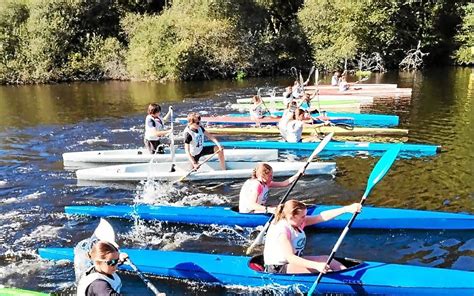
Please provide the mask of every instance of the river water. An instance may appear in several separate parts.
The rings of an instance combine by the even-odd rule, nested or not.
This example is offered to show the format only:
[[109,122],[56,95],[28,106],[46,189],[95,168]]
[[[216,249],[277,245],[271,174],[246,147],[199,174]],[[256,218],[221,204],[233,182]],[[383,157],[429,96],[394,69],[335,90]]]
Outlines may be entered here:
[[[157,183],[153,191],[136,184],[108,187],[77,186],[73,170],[64,170],[61,156],[64,152],[106,149],[135,148],[142,145],[143,121],[148,103],[156,101],[166,110],[171,103],[180,117],[191,111],[200,111],[204,114],[222,114],[231,112],[228,107],[237,98],[255,94],[255,87],[282,87],[292,82],[286,78],[240,81],[215,81],[166,84],[138,82],[102,82],[23,86],[0,86],[0,284],[63,294],[73,291],[74,275],[72,263],[56,263],[39,260],[36,250],[41,247],[74,246],[78,241],[91,235],[98,222],[96,218],[70,217],[63,214],[64,206],[84,204],[115,204],[141,202],[194,205],[236,205],[242,181],[186,183],[180,187]],[[413,87],[411,104],[394,103],[377,107],[370,112],[398,114],[401,119],[401,127],[410,129],[409,142],[443,145],[443,152],[435,157],[397,160],[387,175],[372,192],[366,204],[377,206],[474,213],[474,108],[474,71],[469,68],[444,68],[414,73],[389,73],[373,77],[369,82],[399,83],[399,87]],[[368,260],[467,270],[474,270],[474,236],[472,231],[350,231],[340,249],[339,255]],[[250,230],[236,230],[231,228],[183,226],[139,221],[110,220],[116,230],[120,246],[126,247],[234,254],[242,255],[249,243]],[[339,170],[335,179],[306,177],[297,184],[291,196],[306,202],[342,205],[358,201],[365,188],[367,177],[378,158],[369,156],[335,158]],[[237,287],[219,287],[166,279],[152,278],[154,284],[169,295],[191,295],[260,294],[265,292]],[[310,231],[306,254],[328,254],[340,231]],[[124,292],[129,295],[147,295],[147,291],[140,279],[133,274],[123,274]],[[284,190],[271,190],[271,201],[275,202],[284,194]],[[296,158],[285,153],[282,158]],[[276,294],[285,292],[275,289]]]

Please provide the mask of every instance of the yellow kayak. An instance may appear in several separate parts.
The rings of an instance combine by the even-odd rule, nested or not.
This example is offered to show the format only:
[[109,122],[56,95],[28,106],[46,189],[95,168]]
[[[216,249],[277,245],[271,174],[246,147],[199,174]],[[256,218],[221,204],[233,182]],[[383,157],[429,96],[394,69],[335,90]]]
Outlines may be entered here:
[[[307,135],[326,134],[333,132],[338,136],[380,136],[378,135],[387,136],[403,136],[408,134],[408,129],[384,128],[369,128],[357,127],[350,129],[338,126],[323,126],[317,127],[305,126],[303,129],[303,134]],[[274,126],[269,127],[253,127],[241,128],[227,127],[229,128],[221,127],[206,127],[206,131],[215,134],[231,134],[235,135],[256,134],[261,134],[276,135],[280,133],[278,128]]]

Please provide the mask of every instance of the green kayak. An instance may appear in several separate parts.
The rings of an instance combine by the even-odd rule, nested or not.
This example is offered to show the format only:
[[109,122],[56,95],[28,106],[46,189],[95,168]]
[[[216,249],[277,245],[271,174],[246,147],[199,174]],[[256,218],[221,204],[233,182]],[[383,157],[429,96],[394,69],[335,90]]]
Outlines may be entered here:
[[27,290],[16,288],[9,288],[0,286],[0,295],[3,296],[46,296],[50,294],[35,291]]

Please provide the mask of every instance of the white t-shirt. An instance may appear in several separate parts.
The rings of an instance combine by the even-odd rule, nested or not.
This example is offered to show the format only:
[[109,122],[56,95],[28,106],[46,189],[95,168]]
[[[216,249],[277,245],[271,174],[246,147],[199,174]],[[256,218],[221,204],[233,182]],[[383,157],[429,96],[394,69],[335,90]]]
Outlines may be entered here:
[[188,126],[183,130],[185,144],[189,144],[190,146],[190,152],[192,156],[196,156],[196,155],[200,154],[203,149],[204,135],[204,131],[205,131],[203,127],[199,127],[197,131],[192,129]]
[[292,120],[287,123],[286,134],[286,141],[292,143],[297,143],[301,141],[303,128],[304,123],[302,121],[298,120]]
[[265,204],[268,198],[269,189],[266,184],[262,184],[259,180],[255,179],[248,179],[243,185],[240,192],[239,199],[239,213],[248,213],[252,212],[253,208],[252,209],[250,197],[255,195],[251,194],[257,191],[257,203],[261,205]]
[[159,118],[154,118],[153,116],[149,115],[147,115],[145,121],[145,140],[154,141],[154,140],[158,140],[162,137],[156,136],[156,132],[164,129],[164,125],[162,119],[158,117]]
[[261,103],[257,105],[252,105],[249,110],[251,119],[258,119],[263,118],[264,110],[264,108],[263,103]]
[[290,225],[286,219],[282,219],[275,224],[272,223],[269,227],[265,242],[264,251],[264,261],[265,265],[283,265],[288,263],[285,255],[283,250],[280,246],[280,236],[283,235],[287,237],[292,245],[293,253],[298,256],[301,256],[306,244],[306,237],[305,232],[301,229],[296,229]]
[[337,75],[333,75],[331,81],[331,85],[334,86],[338,86],[339,82],[339,77]]

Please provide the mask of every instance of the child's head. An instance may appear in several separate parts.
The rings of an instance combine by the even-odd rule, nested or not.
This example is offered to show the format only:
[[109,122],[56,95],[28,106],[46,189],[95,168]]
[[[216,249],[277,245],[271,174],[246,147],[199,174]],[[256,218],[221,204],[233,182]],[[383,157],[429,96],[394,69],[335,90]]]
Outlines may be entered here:
[[201,119],[201,117],[199,113],[196,112],[192,112],[188,114],[187,118],[188,124],[199,124]]
[[161,112],[161,108],[158,104],[154,103],[150,103],[152,104],[149,104],[147,112],[150,115],[154,115]]
[[294,113],[294,119],[297,120],[304,120],[305,118],[305,111],[299,108],[297,108]]
[[261,103],[262,100],[260,96],[256,95],[252,97],[252,103],[257,103],[255,104]]
[[339,77],[341,75],[339,71],[335,71],[334,73],[334,77],[335,76]]
[[269,164],[265,163],[259,163],[254,169],[252,174],[252,178],[261,180],[262,181],[268,184],[268,183],[272,181],[273,174],[273,170],[271,166]]

